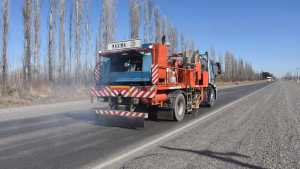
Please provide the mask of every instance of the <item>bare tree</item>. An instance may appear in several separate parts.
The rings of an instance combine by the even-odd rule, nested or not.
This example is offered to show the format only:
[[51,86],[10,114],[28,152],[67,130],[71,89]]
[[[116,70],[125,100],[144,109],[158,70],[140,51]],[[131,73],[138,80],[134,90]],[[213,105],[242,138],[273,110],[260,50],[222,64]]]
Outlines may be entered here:
[[24,62],[23,73],[24,83],[27,84],[26,87],[31,84],[32,76],[31,71],[31,27],[32,21],[31,23],[32,18],[31,14],[32,10],[32,0],[24,0],[23,12],[24,24]]
[[103,48],[106,48],[109,42],[110,43],[114,38],[116,22],[116,0],[102,0],[102,10],[101,23],[102,39],[101,37],[102,42],[101,44]]
[[86,4],[85,7],[85,31],[86,39],[85,37],[86,43],[86,56],[88,56],[89,48],[90,50],[91,38],[92,38],[91,35],[91,29],[90,25],[91,27],[90,18],[90,11],[92,4],[93,6],[92,1],[89,1],[84,4]]
[[[68,41],[69,47],[69,55],[68,66],[68,70],[69,76],[71,76],[72,68],[72,62],[73,46],[73,15],[74,15],[73,11],[74,5],[72,4],[70,6],[69,21],[69,43]],[[70,1],[73,3],[75,1]]]
[[8,77],[8,59],[7,54],[8,38],[9,20],[8,14],[9,10],[9,7],[8,0],[3,0],[2,3],[3,14],[2,19],[3,17],[2,34],[2,54],[2,93],[5,94],[6,92]]
[[172,47],[172,53],[173,53],[177,52],[178,48],[178,32],[176,28],[174,27],[173,26],[171,35]]
[[100,42],[102,41],[99,41],[99,36],[96,37],[95,46],[95,64],[98,64],[99,62],[100,61],[98,55],[99,57],[99,50],[101,49],[100,46]]
[[220,64],[222,73],[221,74],[219,77],[221,78],[218,78],[222,80],[225,81],[224,72],[224,58],[221,53],[220,55],[219,53],[218,61]]
[[100,49],[101,50],[103,45],[102,44],[102,18],[100,15],[99,19],[100,18],[99,20],[97,34],[96,39],[95,54],[95,62],[96,64],[99,63],[100,59],[99,61],[98,53]]
[[218,61],[222,66],[224,63],[224,59],[222,55],[220,54],[219,53]]
[[233,75],[232,73],[232,79],[233,81],[237,81],[238,79],[238,65],[237,60],[233,54],[232,55],[232,61],[231,59],[232,63],[233,73],[232,71]]
[[85,49],[85,56],[84,71],[85,75],[82,77],[84,77],[86,82],[90,81],[89,80],[88,71],[89,64],[88,61],[88,57],[90,49],[91,40],[90,23],[90,8],[92,4],[92,1],[88,1],[84,3],[84,29],[85,41],[84,45]]
[[185,52],[186,51],[185,38],[183,34],[184,33],[181,33],[180,38],[180,42],[181,52]]
[[60,3],[60,19],[59,17],[60,23],[60,33],[59,50],[59,63],[60,61],[59,68],[59,77],[63,79],[65,79],[66,67],[66,57],[65,40],[65,7],[65,0],[61,0]]
[[169,40],[169,33],[168,35],[169,27],[169,22],[166,16],[162,16],[164,17],[161,17],[161,23],[160,21],[161,25],[161,36],[165,35],[167,39],[168,42]]
[[141,18],[141,6],[139,2],[139,0],[129,0],[129,10],[130,26],[130,37],[131,39],[135,39],[139,38],[139,33]]
[[49,35],[48,44],[48,78],[50,82],[53,82],[54,80],[54,64],[55,46],[55,31],[56,19],[55,21],[56,15],[55,17],[56,13],[57,1],[55,0],[50,0],[49,20],[49,24],[48,37]]
[[[0,15],[2,15],[2,14],[3,8],[2,10],[3,6],[4,5],[0,5]],[[2,72],[1,68],[0,69],[0,81],[2,78]],[[0,57],[0,67],[1,67],[2,64],[2,57]],[[2,35],[3,31],[0,31],[0,39],[2,39]],[[2,17],[0,17],[0,24],[1,26],[2,24]],[[2,44],[0,41],[0,46],[1,48]],[[0,91],[2,87],[0,85]],[[0,26],[0,30],[3,26],[2,27]],[[1,95],[1,91],[0,93]]]
[[227,51],[225,54],[224,61],[225,59],[225,66],[224,64],[225,68],[225,81],[229,81],[231,78],[231,67],[232,69],[231,62],[231,56],[230,52]]
[[238,72],[237,76],[239,81],[244,81],[245,79],[245,74],[244,63],[243,59],[239,59],[238,64],[237,68],[238,66]]
[[210,56],[212,60],[216,61],[216,51],[214,47],[211,47],[209,50]]
[[172,54],[174,54],[176,52],[177,52],[178,41],[177,38],[178,40],[177,33],[177,29],[172,25],[168,22],[166,22],[165,35],[166,33],[168,41],[170,44],[169,52]]
[[152,26],[153,10],[153,1],[151,0],[144,0],[144,4],[143,2],[144,8],[144,42],[147,43],[151,41],[152,41],[153,32],[152,31]]
[[224,73],[224,80],[227,81],[237,81],[254,80],[258,80],[259,78],[259,74],[255,72],[251,64],[247,62],[246,62],[242,59],[237,60],[235,56],[230,52],[227,51],[225,54],[224,61],[225,72]]
[[156,42],[160,42],[161,38],[161,19],[160,12],[158,8],[157,7],[154,11],[155,27],[155,40]]
[[81,33],[82,15],[82,4],[83,6],[82,0],[75,0],[75,56],[76,60],[75,73],[75,81],[78,82],[79,82],[80,78],[81,62]]
[[193,53],[195,49],[195,45],[194,41],[190,40],[188,40],[187,43],[187,47],[186,56],[188,57],[192,57]]
[[37,79],[39,74],[40,68],[40,9],[41,7],[40,0],[34,0],[34,52],[34,60],[33,58],[34,64],[34,71],[33,69],[34,74],[34,78]]

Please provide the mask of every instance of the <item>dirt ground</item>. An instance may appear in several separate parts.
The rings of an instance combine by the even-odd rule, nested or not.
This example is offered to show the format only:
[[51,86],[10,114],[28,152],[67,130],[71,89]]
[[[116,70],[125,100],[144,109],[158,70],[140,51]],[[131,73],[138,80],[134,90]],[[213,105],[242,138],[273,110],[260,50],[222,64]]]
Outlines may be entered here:
[[0,96],[0,108],[16,107],[33,105],[42,104],[46,104],[71,101],[85,100],[89,98],[89,88],[84,86],[68,86],[64,85],[64,86],[53,87],[45,86],[38,88],[39,89],[35,88],[30,89],[30,91],[20,91],[14,90],[9,93],[9,94],[2,96]]

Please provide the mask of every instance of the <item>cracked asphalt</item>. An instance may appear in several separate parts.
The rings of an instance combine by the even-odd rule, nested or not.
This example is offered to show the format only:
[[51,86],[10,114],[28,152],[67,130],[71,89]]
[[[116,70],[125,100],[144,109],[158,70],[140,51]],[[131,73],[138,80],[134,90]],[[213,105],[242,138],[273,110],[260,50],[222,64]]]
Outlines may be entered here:
[[113,166],[113,168],[132,169],[196,169],[201,168],[210,169],[225,168],[223,169],[239,168],[262,169],[300,169],[300,85],[292,82],[280,81],[270,85],[260,92],[250,96],[236,104],[225,109],[223,111],[201,123],[189,131],[149,150],[146,151],[140,155],[129,160],[119,166]]

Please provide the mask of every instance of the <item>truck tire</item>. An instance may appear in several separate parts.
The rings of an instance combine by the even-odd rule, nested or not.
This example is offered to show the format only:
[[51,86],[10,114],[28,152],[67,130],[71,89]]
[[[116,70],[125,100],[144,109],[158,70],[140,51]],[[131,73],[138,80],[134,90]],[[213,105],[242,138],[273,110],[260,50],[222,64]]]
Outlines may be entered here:
[[211,87],[209,87],[207,93],[207,98],[206,105],[209,107],[213,107],[215,102],[216,95],[215,90]]
[[184,117],[186,110],[186,101],[184,95],[181,93],[177,93],[175,97],[172,100],[172,105],[171,103],[172,107],[173,115],[175,121],[181,121],[185,118]]

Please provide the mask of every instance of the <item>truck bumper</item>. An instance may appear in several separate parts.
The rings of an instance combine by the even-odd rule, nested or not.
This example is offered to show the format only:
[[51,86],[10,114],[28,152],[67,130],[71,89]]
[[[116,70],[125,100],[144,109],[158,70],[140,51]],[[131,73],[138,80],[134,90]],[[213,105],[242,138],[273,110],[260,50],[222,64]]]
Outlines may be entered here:
[[117,122],[117,125],[126,124],[130,124],[131,126],[138,127],[144,127],[144,119],[147,119],[148,117],[148,113],[134,112],[125,111],[119,110],[112,110],[96,109],[95,111],[97,116],[103,120],[105,120],[106,123],[111,124],[116,124]]

